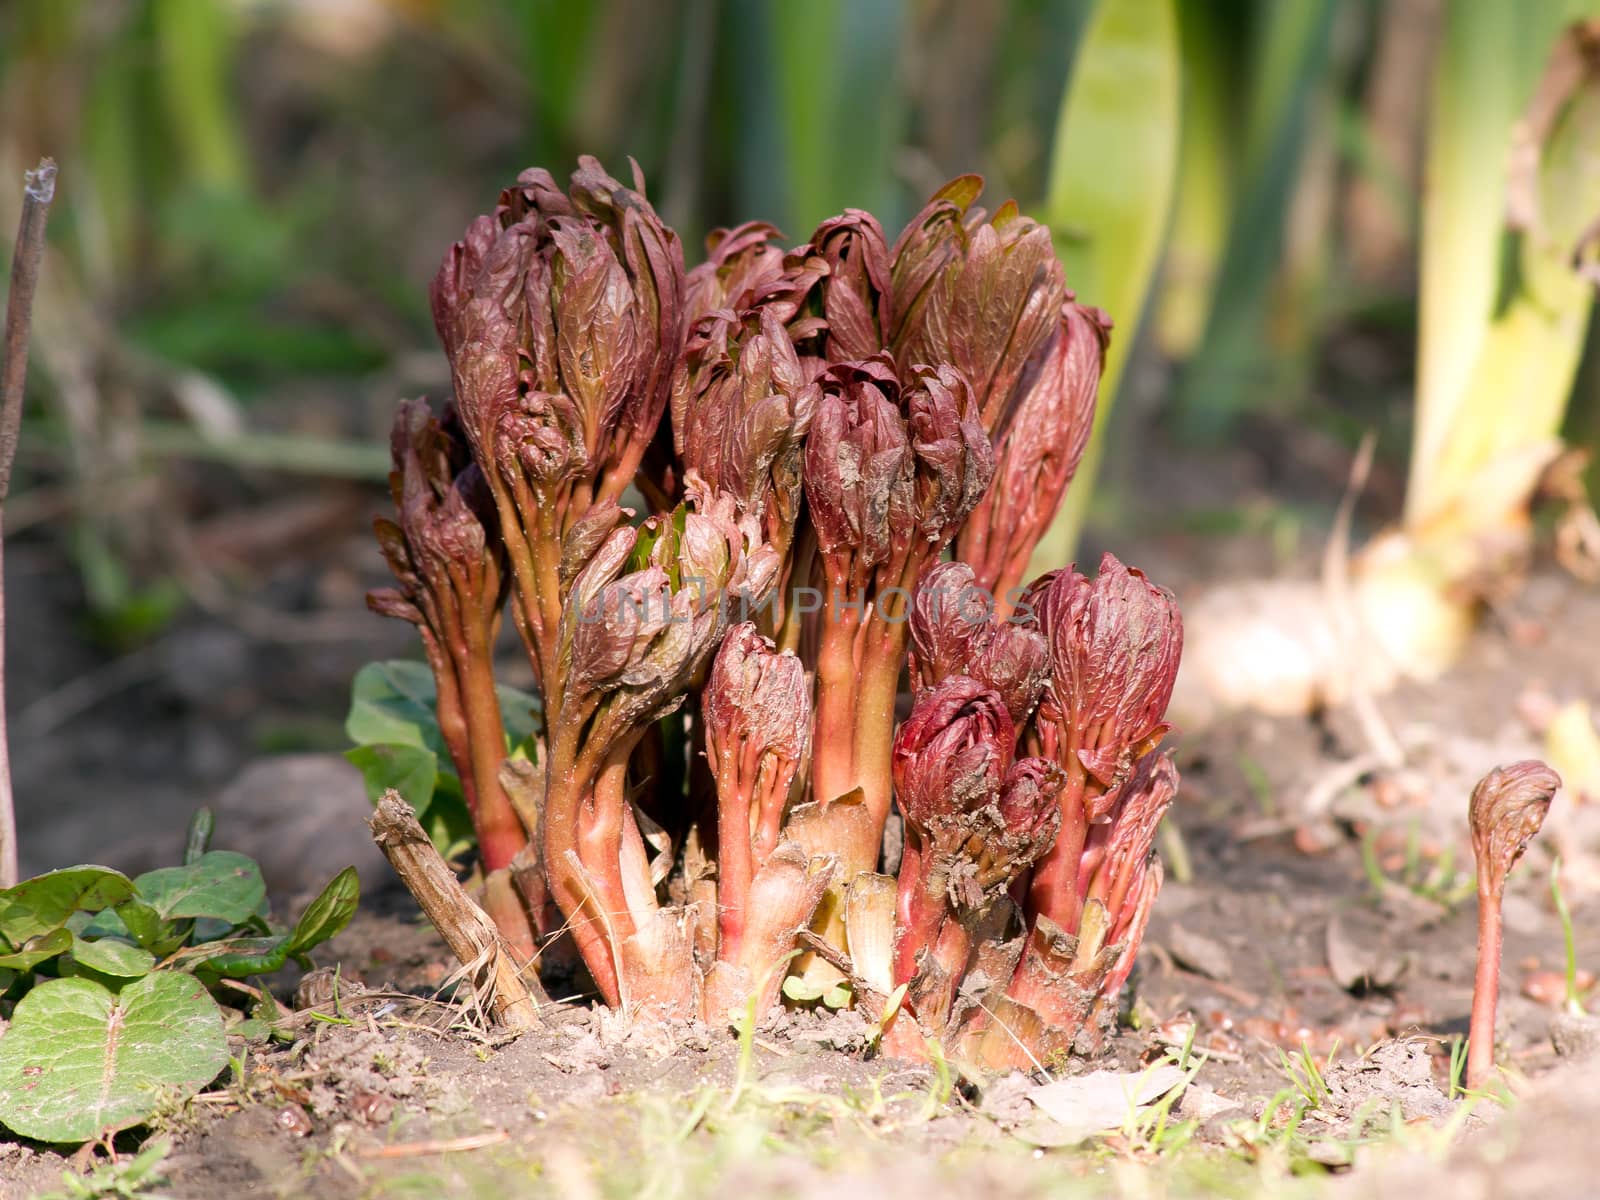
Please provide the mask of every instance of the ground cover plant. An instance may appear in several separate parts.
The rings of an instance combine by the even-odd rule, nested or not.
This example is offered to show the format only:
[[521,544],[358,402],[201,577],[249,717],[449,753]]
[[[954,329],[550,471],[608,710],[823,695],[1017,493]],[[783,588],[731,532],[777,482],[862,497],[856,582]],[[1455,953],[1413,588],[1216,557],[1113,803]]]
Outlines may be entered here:
[[[484,904],[511,945],[531,962],[553,936],[570,937],[601,999],[634,1013],[724,1019],[751,999],[762,1014],[778,999],[865,1004],[898,1051],[921,1055],[932,1038],[993,1065],[1027,1065],[1095,1045],[1112,1020],[1162,879],[1154,832],[1178,785],[1171,759],[1157,754],[1183,638],[1173,597],[1108,554],[1092,579],[1071,568],[1023,578],[1087,444],[1111,321],[1073,301],[1045,228],[1005,202],[991,215],[977,205],[982,181],[965,175],[941,188],[892,243],[870,213],[848,209],[791,249],[763,222],[711,233],[704,262],[687,271],[677,236],[655,216],[637,171],[629,187],[584,158],[566,190],[544,169],[528,170],[447,254],[430,293],[455,392],[438,416],[421,401],[402,405],[392,436],[395,519],[378,522],[378,538],[399,586],[372,593],[370,606],[419,627],[432,677],[432,713],[480,849]],[[507,607],[539,684],[536,726],[520,703],[513,734],[493,675],[492,646]],[[396,782],[397,746],[358,751],[375,785]],[[405,779],[424,813],[435,803],[430,779]]]
[[109,1137],[194,1094],[228,1068],[228,1032],[264,1037],[272,1003],[252,1017],[260,992],[234,982],[275,973],[291,960],[307,963],[310,951],[341,931],[356,909],[360,890],[353,868],[337,875],[287,930],[268,921],[266,887],[255,861],[236,852],[208,850],[209,813],[197,819],[183,864],[130,877],[104,866],[79,866],[48,872],[0,892],[0,1015],[8,1021],[0,1040],[0,1124],[19,1135],[47,1142],[71,1143]]

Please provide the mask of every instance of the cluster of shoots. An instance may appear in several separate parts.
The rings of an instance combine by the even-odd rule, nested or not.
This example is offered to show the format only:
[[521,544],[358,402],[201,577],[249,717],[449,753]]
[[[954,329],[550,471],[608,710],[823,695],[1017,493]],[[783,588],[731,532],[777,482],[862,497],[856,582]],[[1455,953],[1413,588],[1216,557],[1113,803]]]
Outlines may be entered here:
[[[377,527],[399,587],[372,594],[373,608],[417,625],[437,684],[438,720],[476,826],[487,911],[529,962],[568,936],[603,1002],[636,1013],[726,1020],[730,1011],[807,1001],[862,1005],[900,1053],[928,1053],[932,1039],[993,1065],[1031,1065],[1094,1044],[1113,1018],[1163,876],[1151,843],[1178,783],[1171,760],[1157,751],[1182,645],[1181,618],[1170,595],[1108,554],[1092,579],[1068,567],[1026,582],[1028,560],[1058,509],[1088,440],[1111,323],[1069,292],[1047,230],[1007,203],[990,215],[976,205],[982,181],[966,175],[941,188],[892,243],[870,213],[848,209],[792,249],[764,222],[714,232],[694,269],[643,193],[584,158],[564,191],[546,170],[527,170],[448,252],[430,294],[455,393],[438,416],[421,400],[402,406],[393,434],[395,519]],[[534,755],[510,757],[491,656],[505,611],[526,650],[544,707]]]

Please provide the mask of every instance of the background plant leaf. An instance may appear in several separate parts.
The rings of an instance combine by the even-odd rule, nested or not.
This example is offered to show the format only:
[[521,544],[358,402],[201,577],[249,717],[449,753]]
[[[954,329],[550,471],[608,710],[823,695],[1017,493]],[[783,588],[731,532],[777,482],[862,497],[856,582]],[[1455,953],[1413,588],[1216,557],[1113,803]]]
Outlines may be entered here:
[[290,934],[278,934],[227,939],[210,942],[183,951],[176,964],[214,982],[217,977],[236,978],[272,974],[284,966],[290,954]]
[[388,743],[370,743],[347,751],[344,757],[361,771],[369,800],[375,803],[387,790],[393,789],[409,802],[420,816],[427,811],[436,792],[440,769],[440,757],[427,748],[412,745]]
[[1081,302],[1105,308],[1116,322],[1099,391],[1098,411],[1091,440],[1062,509],[1034,553],[1029,575],[1070,563],[1093,488],[1108,423],[1124,367],[1136,338],[1166,231],[1178,167],[1182,63],[1173,0],[1100,0],[1085,32],[1058,119],[1045,214],[1068,280]]
[[[359,671],[352,685],[351,707],[346,720],[346,733],[356,745],[345,757],[361,771],[369,798],[374,803],[391,787],[411,804],[436,847],[448,858],[473,845],[473,828],[452,763],[437,726],[435,688],[430,669],[423,663],[407,659],[370,663]],[[510,687],[496,687],[506,731],[508,753],[535,758],[543,718],[540,698]]]
[[169,1093],[188,1097],[223,1071],[228,1061],[227,1044],[219,1008],[197,980],[176,972],[154,972],[114,994],[99,983],[78,978],[51,980],[35,988],[18,1003],[8,1030],[0,1039],[0,1123],[19,1135],[47,1142],[79,1142],[145,1121]]

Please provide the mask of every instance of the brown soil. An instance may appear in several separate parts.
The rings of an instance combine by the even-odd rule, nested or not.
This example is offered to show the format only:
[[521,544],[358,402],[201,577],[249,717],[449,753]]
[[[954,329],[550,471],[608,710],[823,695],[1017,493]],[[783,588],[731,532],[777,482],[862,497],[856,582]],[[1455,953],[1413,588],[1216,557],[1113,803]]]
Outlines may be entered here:
[[[1282,1057],[1309,1049],[1328,1089],[1307,1124],[1333,1148],[1319,1160],[1363,1194],[1521,1195],[1535,1181],[1544,1196],[1578,1195],[1591,1147],[1578,1114],[1594,1111],[1592,1072],[1560,1072],[1550,1033],[1556,1010],[1521,993],[1535,971],[1563,968],[1562,934],[1548,895],[1550,853],[1562,849],[1581,966],[1600,964],[1600,807],[1563,793],[1546,831],[1512,879],[1501,1017],[1502,1059],[1534,1094],[1451,1154],[1369,1171],[1347,1148],[1375,1107],[1421,1123],[1449,1121],[1449,1043],[1465,1034],[1474,962],[1474,909],[1464,812],[1469,785],[1487,766],[1540,752],[1536,723],[1551,700],[1600,699],[1600,647],[1577,631],[1600,628],[1600,595],[1551,571],[1538,574],[1510,608],[1486,623],[1461,668],[1437,686],[1408,686],[1380,702],[1412,760],[1399,773],[1348,770],[1365,745],[1342,713],[1311,721],[1234,717],[1179,741],[1184,781],[1175,820],[1191,871],[1170,870],[1134,986],[1128,1025],[1100,1065],[1135,1070],[1189,1039],[1210,1056],[1178,1112],[1201,1117],[1197,1140],[1239,1157],[1237,1122],[1254,1123],[1291,1078]],[[1025,1096],[1029,1081],[968,1079],[876,1057],[860,1015],[785,1014],[742,1045],[732,1031],[695,1025],[625,1029],[614,1016],[573,1003],[548,1011],[546,1029],[503,1044],[461,1026],[459,1010],[426,999],[455,966],[393,882],[370,883],[361,915],[318,959],[340,967],[342,1020],[297,1023],[291,1043],[250,1046],[244,1081],[225,1081],[166,1125],[174,1140],[167,1195],[331,1195],[550,1188],[574,1194],[797,1194],[825,1178],[833,1194],[1038,1195],[1059,1175],[1098,1187],[1141,1156],[1115,1140],[1092,1154],[1050,1144]],[[260,748],[266,728],[298,712],[304,749],[336,746],[340,690],[360,660],[398,650],[400,639],[375,621],[372,640],[284,653],[212,625],[169,633],[170,657],[115,696],[28,743],[17,756],[30,870],[84,860],[129,861],[135,827],[178,841],[189,808]],[[22,592],[35,657],[23,659],[20,709],[86,664],[69,661],[53,575],[39,571],[40,587]],[[27,1196],[56,1184],[67,1161],[48,1148],[0,1143],[0,1196]],[[691,1160],[695,1146],[741,1136],[751,1120],[753,1144],[726,1161]],[[255,704],[218,704],[228,687],[248,690]],[[334,729],[304,734],[308,711]],[[1163,546],[1146,556],[1157,579]]]

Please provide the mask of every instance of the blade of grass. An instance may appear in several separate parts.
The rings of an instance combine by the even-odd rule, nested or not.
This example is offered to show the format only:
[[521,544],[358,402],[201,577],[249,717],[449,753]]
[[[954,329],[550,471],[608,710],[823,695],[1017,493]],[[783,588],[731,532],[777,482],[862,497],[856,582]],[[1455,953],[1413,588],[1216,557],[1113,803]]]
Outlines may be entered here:
[[208,437],[185,424],[151,420],[139,425],[140,448],[148,454],[220,462],[233,466],[348,479],[377,481],[387,479],[390,463],[386,449],[360,442],[346,442],[281,433],[249,432],[230,437]]
[[1172,0],[1100,0],[1083,38],[1059,114],[1046,207],[1066,276],[1081,301],[1107,309],[1116,323],[1102,378],[1094,433],[1063,508],[1033,556],[1029,574],[1066,564],[1074,552],[1103,450],[1105,432],[1129,353],[1135,343],[1152,277],[1167,227],[1178,163],[1181,67],[1177,21]]
[[897,75],[905,3],[901,0],[813,0],[809,3],[769,5],[766,23],[766,57],[777,91],[777,116],[782,136],[784,189],[779,204],[782,228],[795,240],[803,237],[822,220],[850,205],[877,213],[887,229],[896,229],[903,214],[893,189],[891,169],[907,113]]
[[1178,403],[1180,418],[1190,436],[1214,437],[1223,431],[1243,407],[1275,390],[1269,385],[1272,364],[1263,353],[1276,276],[1284,253],[1292,198],[1301,177],[1312,113],[1328,88],[1335,0],[1307,0],[1292,4],[1267,3],[1261,7],[1241,175],[1242,183],[1202,345],[1184,377]]
[[183,153],[189,176],[203,186],[218,190],[238,191],[247,185],[247,166],[243,152],[245,142],[236,120],[231,94],[232,64],[237,37],[233,7],[216,0],[151,0],[151,10],[161,67],[158,76],[165,103],[167,121]]
[[[1443,396],[1419,391],[1418,440],[1407,504],[1408,522],[1431,538],[1474,537],[1522,520],[1525,504],[1543,467],[1559,449],[1558,435],[1583,348],[1595,280],[1576,264],[1600,207],[1600,172],[1590,150],[1600,132],[1600,73],[1580,66],[1574,90],[1560,101],[1559,112],[1538,150],[1540,167],[1532,186],[1537,209],[1532,228],[1518,232],[1509,242],[1511,274],[1496,315],[1479,330],[1469,370],[1455,393],[1442,398],[1450,419],[1443,429],[1433,428],[1431,406]],[[1432,350],[1425,342],[1418,352],[1425,365]],[[1430,439],[1426,458],[1420,456],[1425,437]],[[1484,235],[1498,244],[1497,232]]]
[[1154,330],[1163,355],[1178,359],[1189,357],[1201,340],[1226,242],[1237,166],[1232,133],[1237,114],[1230,100],[1238,64],[1225,15],[1216,6],[1188,4],[1179,6],[1183,101],[1181,124],[1180,166]]

